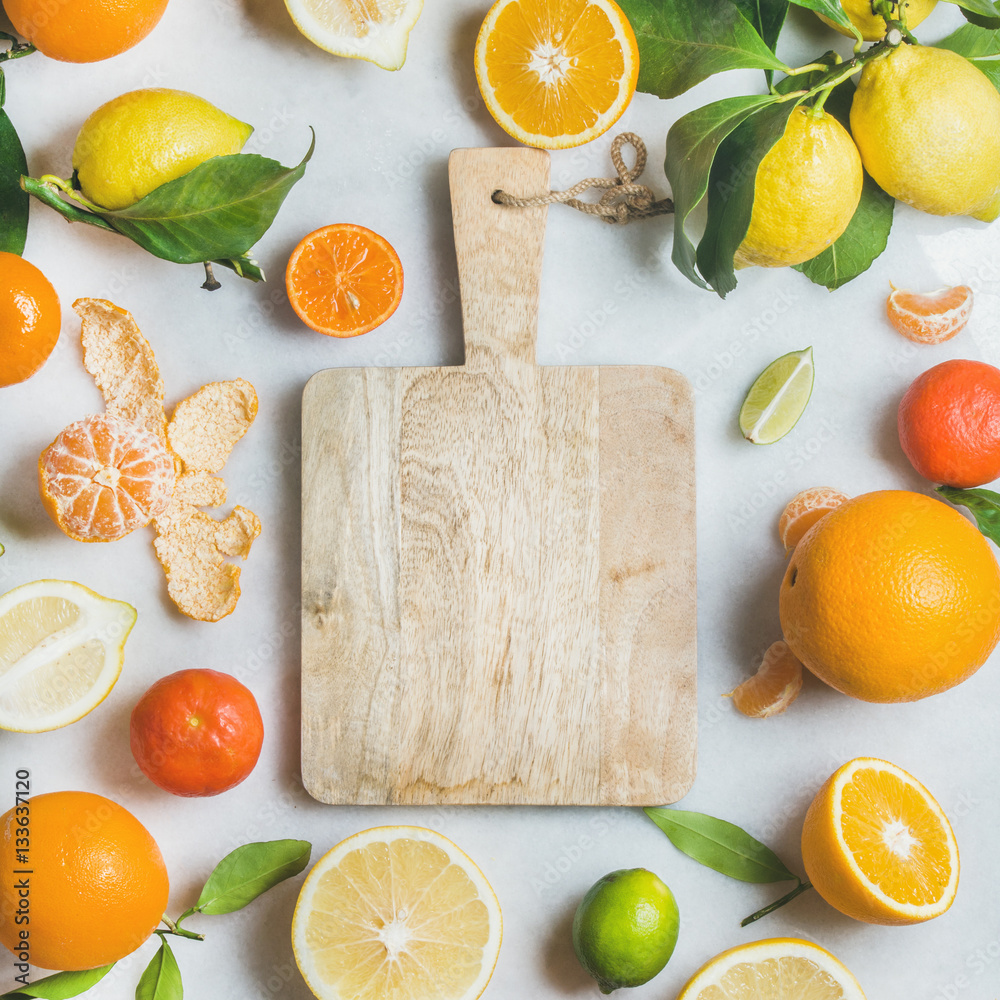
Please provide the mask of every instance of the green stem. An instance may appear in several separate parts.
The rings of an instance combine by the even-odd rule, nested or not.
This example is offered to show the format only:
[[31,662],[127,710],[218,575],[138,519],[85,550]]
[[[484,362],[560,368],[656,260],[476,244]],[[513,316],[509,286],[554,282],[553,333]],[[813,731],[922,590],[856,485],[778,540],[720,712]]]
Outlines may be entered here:
[[34,45],[28,42],[21,42],[14,36],[6,32],[0,31],[0,39],[11,42],[10,47],[0,53],[0,63],[11,60],[23,57],[37,51]]
[[750,915],[741,922],[741,927],[745,927],[768,915],[787,904],[812,887],[810,881],[800,882],[797,887],[783,897]]
[[170,919],[165,913],[162,917],[162,922],[168,926],[166,930],[158,928],[153,932],[161,936],[169,934],[189,939],[203,941],[204,935],[185,930],[179,926],[180,921],[193,910],[188,913],[184,915],[175,922]]
[[815,62],[801,67],[790,69],[786,72],[786,76],[796,76],[805,74],[816,71],[825,70],[829,68],[829,64],[822,62]]
[[175,928],[179,928],[183,921],[189,917],[201,911],[196,907],[192,907],[182,913],[174,923]]
[[81,192],[73,187],[71,182],[55,175],[43,175],[39,178],[40,182],[55,188],[68,198],[88,210],[99,214],[103,210],[97,205],[85,198]]

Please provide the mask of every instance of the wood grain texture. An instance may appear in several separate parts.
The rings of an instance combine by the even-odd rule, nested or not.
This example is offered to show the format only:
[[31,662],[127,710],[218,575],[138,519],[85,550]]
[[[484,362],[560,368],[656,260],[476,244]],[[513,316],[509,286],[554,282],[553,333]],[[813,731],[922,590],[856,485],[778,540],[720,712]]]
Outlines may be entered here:
[[549,156],[534,149],[458,150],[451,160],[452,198],[466,343],[464,367],[323,371],[309,382],[303,401],[303,779],[312,795],[331,803],[657,804],[679,799],[693,781],[696,707],[693,409],[689,386],[679,374],[660,368],[538,368],[534,360],[546,210],[500,209],[489,196],[498,188],[525,194],[547,189]]

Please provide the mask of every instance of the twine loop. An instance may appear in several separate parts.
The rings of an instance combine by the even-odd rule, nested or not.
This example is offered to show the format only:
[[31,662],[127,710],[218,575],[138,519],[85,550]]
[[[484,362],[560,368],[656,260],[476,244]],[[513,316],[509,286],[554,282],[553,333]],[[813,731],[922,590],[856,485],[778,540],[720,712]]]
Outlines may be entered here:
[[[534,208],[560,203],[613,224],[624,224],[651,217],[672,213],[675,206],[670,198],[657,200],[651,188],[637,182],[646,167],[648,156],[645,144],[639,136],[629,131],[618,135],[613,141],[610,152],[617,178],[586,178],[565,191],[552,191],[537,196],[518,197],[501,190],[493,192],[492,201],[502,206],[516,208]],[[606,189],[598,202],[587,202],[579,199],[579,195],[592,188]],[[625,145],[632,146],[636,154],[634,166],[630,169],[626,166],[622,151]]]

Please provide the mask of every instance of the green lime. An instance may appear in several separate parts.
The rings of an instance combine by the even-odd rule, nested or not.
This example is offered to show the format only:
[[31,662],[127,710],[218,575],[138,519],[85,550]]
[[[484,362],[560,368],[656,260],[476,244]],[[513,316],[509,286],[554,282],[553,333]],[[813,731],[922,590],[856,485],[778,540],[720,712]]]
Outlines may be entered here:
[[801,351],[788,353],[771,363],[753,383],[740,409],[739,425],[744,438],[756,444],[772,444],[787,435],[799,420],[811,396],[814,380],[813,351],[811,347]]
[[596,979],[602,993],[610,993],[617,988],[637,986],[648,982],[664,968],[673,953],[678,935],[679,917],[677,904],[669,888],[654,873],[642,868],[613,871],[594,884],[581,901],[574,918],[572,932],[574,951],[586,971]]

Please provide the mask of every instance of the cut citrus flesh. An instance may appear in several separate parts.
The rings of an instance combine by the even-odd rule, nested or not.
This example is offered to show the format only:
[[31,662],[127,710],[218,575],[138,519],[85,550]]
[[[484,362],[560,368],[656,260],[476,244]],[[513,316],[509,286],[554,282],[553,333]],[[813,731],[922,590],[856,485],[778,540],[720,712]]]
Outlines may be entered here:
[[744,438],[756,444],[771,444],[789,433],[801,417],[811,396],[814,379],[813,352],[811,347],[802,351],[789,353],[772,362],[753,383],[742,405],[739,415],[739,425]]
[[40,732],[58,729],[80,719],[101,703],[114,686],[122,669],[124,644],[138,616],[131,605],[102,596],[76,582],[55,580],[40,580],[14,589],[0,597],[0,728],[23,732]]
[[807,941],[789,938],[775,938],[762,940],[734,948],[715,957],[696,973],[679,995],[678,1000],[801,1000],[865,1000],[863,991],[852,973],[828,951]]
[[803,667],[783,640],[772,644],[765,653],[762,663],[756,674],[740,685],[730,693],[735,707],[744,715],[754,718],[765,718],[784,712],[799,695],[803,682]]
[[46,510],[64,532],[76,540],[88,542],[114,541],[147,524],[169,505],[176,478],[173,458],[158,436],[134,424],[104,414],[89,417],[69,425],[41,455],[39,461],[40,493]]
[[939,804],[920,782],[901,768],[880,759],[858,758],[841,767],[821,789],[808,810],[802,837],[803,861],[812,884],[832,906],[861,921],[884,924],[909,924],[928,920],[945,912],[955,899],[959,877],[959,854],[952,828]]
[[632,99],[638,78],[639,56],[635,35],[625,15],[613,0],[497,0],[486,16],[477,39],[475,61],[477,80],[486,105],[497,123],[515,139],[532,146],[553,149],[577,146],[600,136],[618,120]]
[[894,288],[887,300],[887,315],[894,328],[905,337],[914,342],[928,344],[938,344],[951,339],[966,326],[972,310],[974,298],[972,288],[962,285],[944,288],[924,294]]
[[398,255],[386,239],[360,225],[337,224],[324,227],[306,236],[291,253],[286,272],[286,287],[292,307],[305,324],[315,331],[337,337],[357,336],[371,331],[383,323],[396,311],[403,293],[403,270]]
[[502,925],[499,903],[486,878],[471,859],[448,839],[433,831],[415,827],[378,827],[349,837],[322,857],[311,871],[300,892],[292,923],[292,942],[297,963],[309,987],[320,1000],[475,1000],[482,993],[492,974],[500,948]]
[[791,552],[810,528],[832,510],[850,498],[839,490],[828,487],[814,487],[799,492],[786,506],[779,520],[778,531],[779,537],[787,553]]
[[409,36],[422,11],[423,0],[285,0],[286,6],[296,26],[306,37],[320,48],[337,55],[369,61],[389,70],[399,70],[405,62]]

